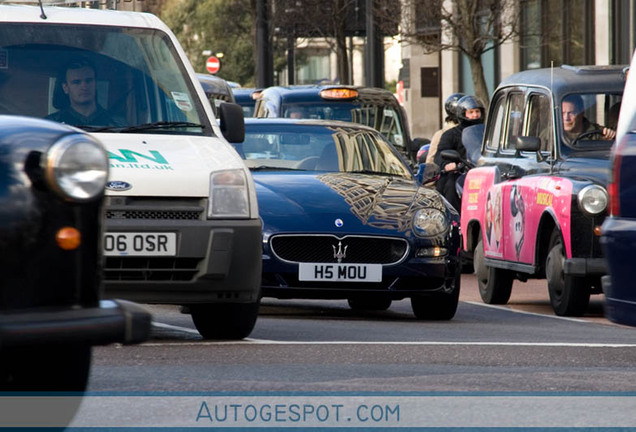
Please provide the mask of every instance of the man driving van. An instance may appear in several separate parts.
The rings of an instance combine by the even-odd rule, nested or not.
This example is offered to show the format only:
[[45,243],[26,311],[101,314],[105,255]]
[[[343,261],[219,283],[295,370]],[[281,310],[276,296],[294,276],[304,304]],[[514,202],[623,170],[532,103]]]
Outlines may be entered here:
[[46,117],[51,120],[76,126],[124,126],[125,122],[121,119],[113,116],[96,102],[96,78],[95,69],[89,61],[84,59],[77,59],[67,64],[63,69],[58,79],[62,90],[67,97],[67,101],[62,102],[65,106],[58,111]]

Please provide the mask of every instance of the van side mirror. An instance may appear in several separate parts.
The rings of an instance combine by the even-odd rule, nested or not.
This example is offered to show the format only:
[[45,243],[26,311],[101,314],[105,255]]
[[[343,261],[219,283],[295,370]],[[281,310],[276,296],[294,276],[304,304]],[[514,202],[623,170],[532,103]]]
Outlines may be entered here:
[[240,143],[244,141],[245,135],[244,115],[241,106],[237,104],[224,102],[219,105],[218,110],[218,114],[221,132],[228,142],[233,143]]

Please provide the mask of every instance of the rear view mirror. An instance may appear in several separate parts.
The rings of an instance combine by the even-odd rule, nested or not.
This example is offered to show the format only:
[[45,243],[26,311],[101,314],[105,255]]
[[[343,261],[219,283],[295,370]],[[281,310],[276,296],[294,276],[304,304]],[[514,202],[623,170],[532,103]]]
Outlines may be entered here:
[[310,145],[310,136],[307,134],[295,134],[285,133],[280,135],[279,140],[280,145]]

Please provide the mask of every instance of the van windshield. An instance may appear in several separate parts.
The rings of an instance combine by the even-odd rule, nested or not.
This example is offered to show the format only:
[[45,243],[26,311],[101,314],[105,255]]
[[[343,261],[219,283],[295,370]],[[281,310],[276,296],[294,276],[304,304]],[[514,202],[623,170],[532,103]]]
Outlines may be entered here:
[[22,115],[45,118],[79,127],[90,131],[123,132],[211,134],[210,123],[173,45],[167,35],[157,29],[124,28],[106,26],[35,24],[5,24],[0,27],[0,114]]

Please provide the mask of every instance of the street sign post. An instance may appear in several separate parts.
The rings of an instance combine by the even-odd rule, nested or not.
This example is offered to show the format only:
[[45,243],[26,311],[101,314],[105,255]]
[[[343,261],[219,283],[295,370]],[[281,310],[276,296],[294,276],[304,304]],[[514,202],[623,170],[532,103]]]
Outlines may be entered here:
[[219,70],[221,65],[220,64],[220,59],[215,56],[210,56],[206,61],[206,67],[207,71],[211,74],[216,74]]

